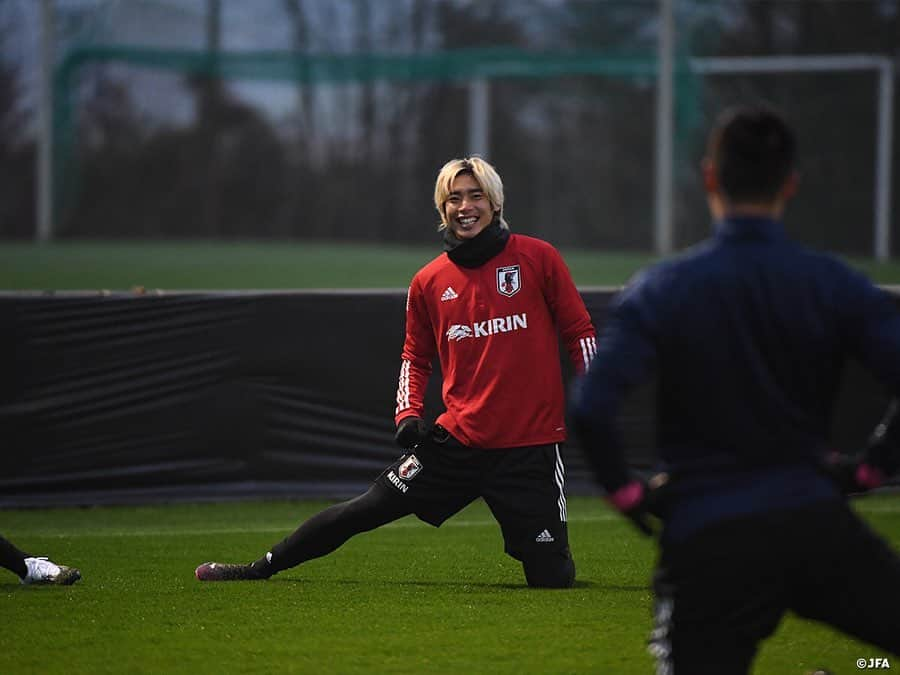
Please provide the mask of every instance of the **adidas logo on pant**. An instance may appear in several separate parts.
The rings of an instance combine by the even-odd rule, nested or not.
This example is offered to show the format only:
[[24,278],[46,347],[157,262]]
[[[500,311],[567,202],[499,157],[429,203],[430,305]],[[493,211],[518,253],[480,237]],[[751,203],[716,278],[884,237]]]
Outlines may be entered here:
[[535,540],[538,543],[549,543],[555,541],[554,537],[550,533],[546,528],[539,534],[538,534]]

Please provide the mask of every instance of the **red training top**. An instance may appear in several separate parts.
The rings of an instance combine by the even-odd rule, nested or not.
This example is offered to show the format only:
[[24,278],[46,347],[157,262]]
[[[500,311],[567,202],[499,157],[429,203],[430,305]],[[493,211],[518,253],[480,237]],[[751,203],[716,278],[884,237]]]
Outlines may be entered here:
[[425,391],[435,354],[439,357],[443,378],[443,401],[447,409],[435,420],[468,447],[504,448],[555,443],[565,439],[563,384],[557,333],[561,336],[578,373],[585,370],[596,350],[595,331],[587,310],[558,251],[545,241],[512,233],[502,252],[475,269],[458,266],[444,253],[417,272],[409,288],[406,313],[406,332],[398,389],[395,422],[411,416],[423,416]]

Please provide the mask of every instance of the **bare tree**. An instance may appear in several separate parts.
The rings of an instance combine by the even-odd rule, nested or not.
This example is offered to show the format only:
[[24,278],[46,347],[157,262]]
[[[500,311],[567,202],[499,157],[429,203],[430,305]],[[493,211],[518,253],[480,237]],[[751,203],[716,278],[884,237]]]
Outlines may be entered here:
[[[0,52],[0,237],[29,237],[33,235],[35,216],[35,172],[36,150],[34,141],[27,129],[29,112],[23,104],[23,92],[19,67],[4,54]],[[12,18],[0,17],[0,45],[13,29]]]

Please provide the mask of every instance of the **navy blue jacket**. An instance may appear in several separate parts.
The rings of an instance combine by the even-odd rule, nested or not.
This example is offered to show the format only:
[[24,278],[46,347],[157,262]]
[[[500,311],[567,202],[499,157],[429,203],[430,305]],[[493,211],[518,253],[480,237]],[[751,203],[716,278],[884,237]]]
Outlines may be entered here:
[[586,376],[576,385],[571,411],[588,458],[605,488],[612,492],[629,480],[615,420],[621,400],[634,386],[658,375],[658,453],[673,480],[664,536],[681,536],[721,520],[772,510],[797,507],[819,500],[840,498],[835,487],[815,469],[827,447],[831,415],[846,359],[855,357],[896,395],[900,394],[900,316],[890,298],[861,275],[833,257],[808,250],[786,239],[782,224],[768,219],[741,217],[717,223],[714,236],[680,256],[655,265],[639,275],[616,297],[598,342],[598,352]]

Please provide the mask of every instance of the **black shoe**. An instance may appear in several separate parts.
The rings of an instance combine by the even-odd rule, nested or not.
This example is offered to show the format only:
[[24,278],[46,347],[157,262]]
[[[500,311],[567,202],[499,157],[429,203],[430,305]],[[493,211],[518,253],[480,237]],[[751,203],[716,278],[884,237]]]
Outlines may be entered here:
[[227,564],[212,562],[207,562],[196,568],[195,573],[196,578],[201,581],[229,581],[252,580],[263,580],[267,578],[258,572],[249,564]]

